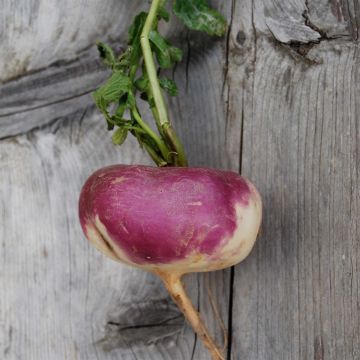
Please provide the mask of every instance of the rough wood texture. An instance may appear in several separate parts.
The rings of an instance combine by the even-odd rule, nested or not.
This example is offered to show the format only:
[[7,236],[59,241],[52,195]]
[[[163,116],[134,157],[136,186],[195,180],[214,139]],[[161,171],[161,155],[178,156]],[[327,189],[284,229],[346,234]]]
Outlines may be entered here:
[[[276,360],[281,359],[360,360],[360,237],[359,233],[360,205],[359,171],[360,167],[360,55],[359,44],[360,6],[358,1],[326,0],[212,1],[228,17],[230,25],[226,39],[215,41],[177,27],[167,33],[185,50],[185,59],[173,74],[180,88],[180,97],[170,100],[172,117],[193,164],[235,169],[253,179],[263,195],[265,209],[262,233],[252,255],[234,270],[189,276],[187,287],[219,344],[223,342],[221,328],[212,313],[209,291],[220,307],[221,315],[229,329],[228,359]],[[107,75],[99,63],[93,44],[97,37],[124,44],[131,15],[148,5],[142,1],[24,1],[4,0],[0,14],[0,80],[4,82],[0,87],[0,287],[4,289],[0,298],[0,358],[5,360],[122,359],[204,359],[209,357],[167,295],[161,283],[151,275],[113,263],[91,248],[84,239],[77,221],[77,198],[82,183],[93,170],[113,162],[146,163],[147,159],[131,140],[119,150],[111,145],[101,117],[94,111],[89,94]]]
[[[231,359],[360,359],[360,237],[358,228],[360,199],[359,172],[360,56],[358,44],[359,2],[326,1],[288,2],[264,1],[262,5],[244,1],[241,6],[235,1],[231,37],[236,45],[229,59],[233,74],[238,71],[237,62],[244,57],[237,49],[245,46],[255,48],[252,59],[240,67],[249,70],[240,80],[231,75],[229,83],[241,83],[246,87],[244,101],[231,104],[229,114],[243,112],[242,172],[254,180],[263,194],[264,206],[264,218],[262,232],[252,255],[241,265],[236,267],[233,288]],[[241,21],[244,8],[249,9],[254,27],[248,27]],[[238,31],[244,32],[240,39],[246,39],[239,45]]]
[[[89,93],[101,83],[107,74],[100,64],[94,44],[95,36],[122,44],[126,36],[125,31],[133,15],[141,9],[146,9],[148,4],[138,1],[111,2],[104,6],[95,1],[74,7],[70,2],[58,2],[54,20],[42,24],[45,7],[56,5],[37,0],[38,13],[32,11],[33,20],[28,25],[36,34],[37,39],[23,47],[26,36],[20,41],[14,31],[1,32],[2,43],[7,44],[2,50],[13,62],[2,56],[0,71],[5,82],[0,88],[0,141],[1,241],[0,287],[7,289],[0,301],[0,358],[5,359],[170,359],[208,359],[207,353],[170,299],[160,281],[151,275],[124,267],[109,260],[89,246],[80,230],[77,214],[77,201],[81,186],[87,176],[97,168],[113,163],[147,163],[147,159],[133,140],[121,148],[113,148],[102,117],[94,111]],[[174,72],[182,96],[172,103],[172,115],[181,135],[185,138],[191,127],[198,126],[192,138],[188,138],[185,144],[193,164],[226,167],[225,148],[225,118],[222,105],[221,92],[215,84],[223,82],[225,57],[223,42],[210,43],[203,35],[193,39],[182,29],[175,39],[185,50],[185,60]],[[230,275],[229,271],[189,276],[186,282],[188,290],[217,341],[222,345],[223,333],[218,322],[213,319],[209,291],[217,304],[224,322],[228,323],[228,312]],[[12,2],[7,2],[1,16],[23,23],[29,22],[30,8],[23,2],[14,10]],[[67,36],[61,40],[53,38],[60,12],[65,21]],[[28,50],[35,58],[21,72],[16,64],[21,63]],[[94,13],[96,18],[83,25],[77,21],[84,11],[88,18]],[[75,31],[83,41],[70,43],[68,49],[66,41]],[[206,89],[211,89],[212,107],[207,107]],[[188,115],[198,116],[200,109],[206,122]],[[39,25],[50,34],[37,33]],[[47,53],[55,44],[56,51],[51,56]],[[44,54],[44,58],[39,59],[34,49]],[[230,13],[230,8],[225,6],[224,12]],[[205,134],[197,141],[201,131]],[[106,22],[114,24],[110,29]]]

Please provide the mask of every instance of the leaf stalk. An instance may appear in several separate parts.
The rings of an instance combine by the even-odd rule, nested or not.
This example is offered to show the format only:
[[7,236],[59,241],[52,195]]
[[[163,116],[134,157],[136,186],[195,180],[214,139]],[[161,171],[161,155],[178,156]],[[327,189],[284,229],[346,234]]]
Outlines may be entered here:
[[177,154],[175,162],[175,165],[180,166],[187,166],[187,161],[184,149],[179,139],[175,133],[168,117],[168,113],[162,93],[157,74],[156,68],[150,43],[149,38],[150,31],[152,30],[157,20],[157,16],[159,8],[163,0],[153,0],[145,23],[141,34],[140,39],[144,60],[145,66],[149,80],[152,94],[157,112],[157,116],[154,117],[157,124],[162,130],[166,141],[170,147],[170,149]]

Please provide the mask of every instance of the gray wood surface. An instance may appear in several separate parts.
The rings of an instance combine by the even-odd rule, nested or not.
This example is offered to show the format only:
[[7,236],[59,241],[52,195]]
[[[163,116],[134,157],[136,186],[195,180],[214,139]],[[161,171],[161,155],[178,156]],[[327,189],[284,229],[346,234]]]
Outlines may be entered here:
[[[211,2],[226,15],[230,24],[227,37],[216,41],[184,29],[178,24],[167,34],[185,50],[184,60],[173,74],[179,86],[180,97],[169,100],[172,118],[193,165],[210,166],[241,171],[256,183],[264,198],[264,220],[261,235],[250,257],[232,270],[188,276],[187,288],[219,344],[223,343],[222,331],[212,312],[209,291],[214,298],[229,332],[228,359],[360,360],[360,237],[358,227],[360,215],[359,161],[360,157],[360,56],[359,45],[360,5],[358,1],[318,0],[219,0]],[[210,359],[169,298],[159,280],[148,274],[111,262],[87,244],[81,232],[77,217],[77,199],[83,181],[95,169],[113,163],[150,163],[131,139],[121,148],[113,148],[101,116],[95,111],[89,94],[108,75],[97,59],[94,41],[100,38],[123,46],[132,15],[148,6],[144,1],[89,1],[2,0],[0,15],[0,226],[0,358],[6,360],[129,359]]]
[[[360,241],[359,226],[360,212],[359,159],[360,89],[360,58],[358,32],[360,21],[359,2],[323,1],[281,1],[247,2],[234,2],[233,32],[231,36],[235,50],[229,62],[233,68],[233,73],[239,73],[237,62],[244,58],[242,52],[254,47],[251,59],[239,67],[248,69],[248,73],[233,81],[243,83],[247,91],[242,101],[232,103],[230,114],[243,113],[242,172],[254,180],[263,195],[264,205],[264,218],[261,235],[251,256],[242,264],[236,267],[233,287],[231,359],[316,359],[360,359]],[[244,26],[241,20],[244,13],[244,7],[249,8],[253,26]],[[238,31],[243,31],[240,44],[237,38]]]

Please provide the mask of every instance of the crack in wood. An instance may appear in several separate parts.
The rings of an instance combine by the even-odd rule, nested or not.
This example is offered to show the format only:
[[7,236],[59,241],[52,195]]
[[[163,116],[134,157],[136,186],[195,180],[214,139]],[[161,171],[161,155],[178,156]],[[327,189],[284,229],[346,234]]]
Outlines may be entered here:
[[179,315],[166,319],[162,321],[148,324],[147,324],[125,325],[118,322],[112,321],[108,321],[107,324],[108,325],[117,327],[119,332],[136,329],[149,328],[163,326],[171,326],[175,325],[170,323],[170,322],[181,319],[182,321],[181,325],[183,324],[184,320],[183,314],[179,314]]
[[170,338],[174,338],[183,329],[185,322],[183,315],[176,306],[170,299],[165,299],[150,301],[142,303],[134,303],[128,304],[122,303],[117,305],[116,313],[111,315],[105,326],[105,337],[97,343],[108,351],[117,348],[129,347],[141,343],[152,344]]

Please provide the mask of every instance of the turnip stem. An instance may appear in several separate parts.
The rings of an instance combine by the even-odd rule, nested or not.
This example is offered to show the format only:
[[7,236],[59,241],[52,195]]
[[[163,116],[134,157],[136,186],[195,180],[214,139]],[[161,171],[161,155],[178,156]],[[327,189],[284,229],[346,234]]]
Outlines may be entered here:
[[149,39],[149,34],[152,29],[157,16],[158,9],[161,4],[161,0],[153,0],[151,7],[142,32],[141,37],[141,43],[144,59],[146,69],[149,79],[153,96],[159,115],[159,120],[161,126],[169,122],[165,102],[163,97],[158,79],[155,65]]
[[158,147],[165,160],[168,161],[169,156],[169,152],[165,144],[162,139],[158,137],[146,122],[143,121],[139,113],[135,107],[132,111],[132,113],[135,119],[138,123],[150,137],[154,140]]
[[155,273],[162,279],[167,289],[174,301],[178,306],[183,313],[185,317],[211,354],[213,360],[225,360],[225,359],[220,349],[219,349],[210,335],[198,312],[194,308],[191,301],[187,295],[181,280],[181,275],[159,272]]
[[176,134],[173,131],[168,116],[167,110],[159,82],[149,39],[149,34],[157,20],[157,15],[159,8],[162,3],[162,0],[153,0],[143,30],[141,34],[140,39],[144,60],[145,66],[148,76],[151,90],[158,116],[159,117],[155,117],[157,124],[162,130],[166,140],[170,147],[177,155],[176,165],[181,166],[187,166],[187,162],[184,150],[182,145]]

